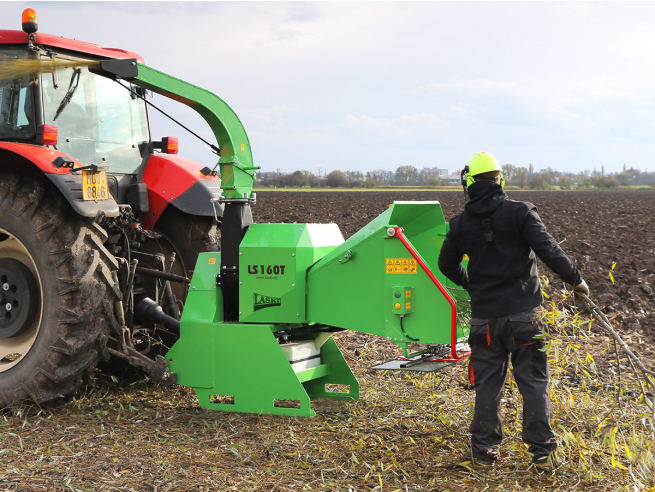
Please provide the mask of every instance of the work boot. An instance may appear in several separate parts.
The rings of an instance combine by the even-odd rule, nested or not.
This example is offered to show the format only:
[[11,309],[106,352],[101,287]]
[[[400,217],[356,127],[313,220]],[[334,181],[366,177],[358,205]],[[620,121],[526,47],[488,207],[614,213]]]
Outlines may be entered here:
[[498,459],[490,456],[485,456],[483,457],[474,457],[473,460],[473,465],[476,466],[483,468],[489,468],[493,467],[496,463]]
[[551,471],[559,467],[559,463],[554,453],[547,455],[536,455],[532,457],[532,463],[537,471],[544,472]]
[[472,466],[476,466],[481,468],[492,467],[495,465],[499,458],[499,454],[497,450],[492,450],[495,451],[486,455],[473,455],[470,449],[463,457],[463,460],[467,462],[471,462]]

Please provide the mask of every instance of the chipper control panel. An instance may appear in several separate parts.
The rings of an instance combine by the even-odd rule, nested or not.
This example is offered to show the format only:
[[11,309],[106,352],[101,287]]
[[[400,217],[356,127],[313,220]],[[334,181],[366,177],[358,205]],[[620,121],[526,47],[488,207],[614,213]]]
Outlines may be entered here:
[[412,299],[414,287],[410,286],[394,286],[392,289],[392,305],[393,303],[392,312],[395,314],[404,315],[409,314],[414,312],[414,307]]

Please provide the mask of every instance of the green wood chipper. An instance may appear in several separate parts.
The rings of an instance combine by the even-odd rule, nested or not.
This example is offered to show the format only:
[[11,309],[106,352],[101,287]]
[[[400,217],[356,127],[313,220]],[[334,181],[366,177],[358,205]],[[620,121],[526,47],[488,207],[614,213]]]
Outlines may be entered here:
[[[219,163],[223,194],[213,202],[222,206],[221,253],[199,253],[180,325],[180,338],[165,356],[178,384],[194,388],[202,407],[225,411],[311,416],[310,398],[358,399],[360,387],[331,335],[345,329],[378,335],[400,346],[409,364],[463,360],[467,353],[457,353],[457,344],[468,336],[466,292],[457,289],[435,267],[448,226],[438,202],[396,202],[345,242],[336,224],[253,224],[250,207],[257,202],[252,188],[256,170],[244,127],[231,109],[215,95],[139,64],[129,81],[187,104],[203,116],[212,129],[221,149]],[[427,349],[408,354],[408,343],[429,344]]]
[[[310,398],[358,399],[359,385],[331,336],[334,332],[346,329],[378,335],[400,346],[411,364],[461,360],[466,354],[457,354],[457,344],[468,336],[466,292],[457,290],[435,267],[448,226],[438,202],[397,202],[345,242],[336,224],[254,224],[249,207],[257,202],[252,190],[255,170],[243,127],[226,105],[215,96],[139,65],[139,75],[129,80],[160,93],[162,87],[205,117],[223,149],[237,149],[232,155],[221,155],[219,162],[223,194],[216,202],[222,204],[221,253],[200,253],[181,320],[180,339],[165,356],[178,384],[193,387],[203,408],[227,411],[311,416]],[[407,353],[410,342],[432,345],[414,354]]]

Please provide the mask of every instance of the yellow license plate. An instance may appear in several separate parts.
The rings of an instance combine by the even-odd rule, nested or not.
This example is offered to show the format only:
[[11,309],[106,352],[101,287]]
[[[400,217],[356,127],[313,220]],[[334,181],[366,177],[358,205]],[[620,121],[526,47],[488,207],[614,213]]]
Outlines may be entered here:
[[83,200],[105,200],[109,198],[109,195],[107,182],[106,171],[98,171],[82,170],[83,186]]

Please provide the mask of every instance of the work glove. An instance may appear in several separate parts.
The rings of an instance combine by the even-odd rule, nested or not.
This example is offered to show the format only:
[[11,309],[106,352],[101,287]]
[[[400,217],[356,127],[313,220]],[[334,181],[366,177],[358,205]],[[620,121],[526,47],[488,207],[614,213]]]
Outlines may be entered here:
[[577,293],[581,293],[587,295],[585,296],[589,296],[590,292],[588,286],[584,280],[581,280],[581,282],[575,286],[573,288],[574,295],[577,291]]
[[574,301],[574,305],[583,311],[587,311],[587,306],[585,302],[576,294],[583,294],[588,297],[590,292],[588,286],[584,280],[581,280],[581,282],[575,286],[573,288]]

